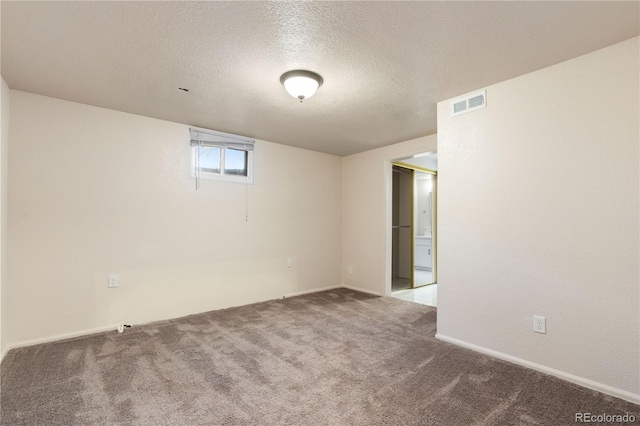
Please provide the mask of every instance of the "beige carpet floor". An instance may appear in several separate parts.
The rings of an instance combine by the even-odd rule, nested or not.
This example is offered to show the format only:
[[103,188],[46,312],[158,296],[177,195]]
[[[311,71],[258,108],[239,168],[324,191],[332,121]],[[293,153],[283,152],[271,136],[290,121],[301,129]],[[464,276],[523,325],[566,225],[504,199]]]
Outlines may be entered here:
[[0,408],[2,425],[461,425],[574,425],[574,412],[614,415],[632,413],[640,420],[640,407],[516,365],[436,340],[436,308],[391,298],[380,298],[342,289],[211,312],[135,327],[120,335],[114,332],[11,350],[2,362],[0,376]]

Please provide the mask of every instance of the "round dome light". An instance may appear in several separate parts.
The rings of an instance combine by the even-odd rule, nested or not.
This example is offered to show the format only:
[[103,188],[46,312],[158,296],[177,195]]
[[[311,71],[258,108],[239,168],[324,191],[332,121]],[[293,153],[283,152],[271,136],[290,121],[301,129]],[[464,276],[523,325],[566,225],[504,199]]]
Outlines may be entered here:
[[313,72],[304,70],[293,70],[285,73],[281,76],[280,81],[291,96],[300,100],[300,102],[312,96],[322,84],[323,80],[321,76]]

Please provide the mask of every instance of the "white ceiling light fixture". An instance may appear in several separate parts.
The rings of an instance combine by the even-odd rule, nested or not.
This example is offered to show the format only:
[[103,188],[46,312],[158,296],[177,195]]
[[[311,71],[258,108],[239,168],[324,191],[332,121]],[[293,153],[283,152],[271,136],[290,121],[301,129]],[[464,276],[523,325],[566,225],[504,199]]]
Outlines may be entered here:
[[293,70],[285,73],[281,76],[280,81],[290,95],[300,100],[300,102],[314,95],[316,91],[323,83],[323,79],[319,74],[305,70]]

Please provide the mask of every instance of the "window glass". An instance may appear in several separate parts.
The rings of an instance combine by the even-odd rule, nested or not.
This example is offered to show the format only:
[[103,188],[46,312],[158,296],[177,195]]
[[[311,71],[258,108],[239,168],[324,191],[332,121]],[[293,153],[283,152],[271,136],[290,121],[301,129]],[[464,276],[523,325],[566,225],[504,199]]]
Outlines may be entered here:
[[225,151],[224,174],[230,175],[247,176],[247,159],[248,155],[247,151],[234,149],[230,148],[226,148]]
[[199,168],[201,172],[212,173],[220,173],[221,155],[221,148],[217,147],[211,147],[199,146]]

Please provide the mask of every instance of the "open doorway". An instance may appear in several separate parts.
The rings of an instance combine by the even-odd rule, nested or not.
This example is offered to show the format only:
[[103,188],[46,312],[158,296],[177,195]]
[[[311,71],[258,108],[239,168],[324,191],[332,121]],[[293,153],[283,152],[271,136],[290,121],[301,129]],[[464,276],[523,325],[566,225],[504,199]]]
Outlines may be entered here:
[[391,296],[434,306],[437,305],[437,221],[436,215],[437,191],[437,153],[429,153],[422,155],[392,161],[391,232]]

